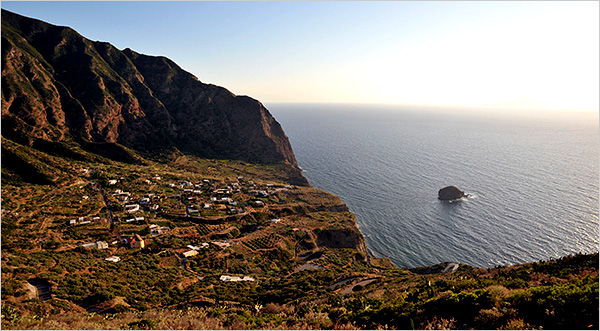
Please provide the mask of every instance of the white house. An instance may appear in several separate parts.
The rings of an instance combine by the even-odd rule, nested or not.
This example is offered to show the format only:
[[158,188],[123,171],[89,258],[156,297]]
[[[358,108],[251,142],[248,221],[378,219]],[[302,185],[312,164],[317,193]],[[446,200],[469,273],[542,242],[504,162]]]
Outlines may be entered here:
[[104,260],[111,262],[115,262],[115,263],[120,261],[121,260],[120,257],[116,256],[112,256],[107,258]]
[[235,282],[244,281],[255,281],[255,279],[251,277],[247,276],[240,277],[238,276],[230,276],[222,275],[221,277],[220,275],[220,280],[223,281]]
[[99,241],[95,243],[97,249],[107,249],[108,247],[108,243],[103,241]]
[[125,205],[125,209],[128,213],[132,213],[136,212],[140,210],[140,206],[137,204],[131,204],[129,205]]
[[194,256],[198,254],[198,251],[192,249],[192,250],[187,251],[183,253],[183,256],[187,258],[188,257]]

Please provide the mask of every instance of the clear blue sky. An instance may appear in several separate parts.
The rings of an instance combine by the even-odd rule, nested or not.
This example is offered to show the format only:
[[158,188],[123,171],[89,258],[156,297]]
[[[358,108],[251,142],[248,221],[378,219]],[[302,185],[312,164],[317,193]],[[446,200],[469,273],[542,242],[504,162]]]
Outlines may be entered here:
[[144,54],[167,56],[204,82],[224,86],[236,94],[249,95],[264,102],[333,102],[478,106],[485,105],[525,108],[588,110],[598,111],[599,95],[599,3],[595,1],[509,2],[396,1],[308,2],[29,2],[1,1],[2,8],[59,25],[70,26],[89,39],[109,42],[120,49],[129,48]]

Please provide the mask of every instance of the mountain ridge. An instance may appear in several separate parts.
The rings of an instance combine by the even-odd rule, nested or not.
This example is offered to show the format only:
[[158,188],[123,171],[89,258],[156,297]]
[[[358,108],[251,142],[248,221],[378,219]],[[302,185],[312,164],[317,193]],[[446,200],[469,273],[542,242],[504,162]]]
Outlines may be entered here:
[[293,184],[308,185],[301,173],[287,137],[279,124],[262,103],[248,96],[238,96],[222,87],[204,83],[166,57],[144,55],[127,48],[121,51],[109,43],[89,40],[70,28],[57,26],[2,10],[2,136],[22,144],[32,146],[36,140],[57,141],[74,141],[79,144],[98,143],[119,144],[148,155],[175,150],[202,157],[231,159],[268,164],[287,164],[292,171]]

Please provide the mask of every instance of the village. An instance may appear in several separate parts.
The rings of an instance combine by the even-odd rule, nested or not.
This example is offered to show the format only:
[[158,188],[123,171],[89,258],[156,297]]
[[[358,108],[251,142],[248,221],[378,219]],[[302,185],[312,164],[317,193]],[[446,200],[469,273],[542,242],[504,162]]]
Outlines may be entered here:
[[[254,213],[269,214],[271,204],[277,204],[278,199],[269,199],[279,194],[292,191],[296,188],[289,185],[267,184],[258,185],[253,181],[246,181],[243,176],[238,176],[235,181],[223,181],[214,179],[166,181],[157,173],[129,184],[124,178],[111,178],[101,183],[90,178],[89,183],[93,190],[100,193],[97,197],[102,198],[106,209],[106,216],[80,216],[67,220],[68,227],[81,228],[101,225],[110,231],[110,239],[105,241],[79,242],[77,246],[88,249],[111,250],[116,254],[104,259],[109,262],[117,263],[121,261],[120,252],[148,249],[163,238],[173,237],[189,241],[186,245],[168,250],[179,258],[183,269],[203,279],[205,277],[186,267],[186,262],[203,251],[214,250],[227,250],[233,245],[245,244],[246,248],[257,248],[256,239],[247,241],[236,239],[209,240],[213,237],[226,236],[227,232],[218,230],[228,229],[227,224],[235,223],[245,216]],[[245,275],[221,275],[218,280],[226,282],[255,281],[255,278]],[[283,219],[274,217],[268,219],[264,224],[278,225]],[[200,233],[190,228],[189,224],[199,224],[205,230]],[[84,167],[80,172],[91,177],[92,171]],[[92,199],[86,195],[81,200]],[[293,227],[294,232],[301,230]]]

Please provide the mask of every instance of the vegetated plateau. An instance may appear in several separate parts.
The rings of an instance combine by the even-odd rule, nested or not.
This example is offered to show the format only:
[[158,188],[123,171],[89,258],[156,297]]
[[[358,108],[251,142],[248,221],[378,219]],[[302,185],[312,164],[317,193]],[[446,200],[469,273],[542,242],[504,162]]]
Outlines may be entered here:
[[353,215],[338,197],[311,187],[302,176],[281,127],[257,100],[236,96],[222,88],[202,83],[167,59],[117,50],[109,44],[89,41],[73,31],[2,11],[2,293],[2,329],[438,329],[442,328],[515,329],[598,329],[598,254],[569,256],[558,260],[486,269],[448,263],[413,269],[396,268],[388,259],[370,257]]

